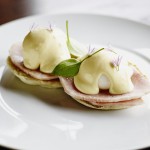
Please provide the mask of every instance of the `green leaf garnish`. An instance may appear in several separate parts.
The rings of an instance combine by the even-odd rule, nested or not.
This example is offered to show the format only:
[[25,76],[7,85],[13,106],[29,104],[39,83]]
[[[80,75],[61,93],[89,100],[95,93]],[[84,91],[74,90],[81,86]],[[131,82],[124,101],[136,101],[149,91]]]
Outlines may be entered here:
[[80,66],[83,61],[97,53],[102,50],[104,50],[104,48],[102,48],[100,49],[95,52],[91,54],[86,56],[86,57],[79,61],[75,59],[72,58],[70,59],[65,60],[59,63],[54,69],[52,73],[53,74],[59,76],[68,77],[72,77],[76,75],[79,71]]
[[86,46],[73,39],[70,39],[69,33],[68,20],[66,20],[66,34],[67,38],[66,43],[69,51],[72,56],[73,57],[78,58],[76,57],[80,57],[86,54],[87,53],[87,49]]
[[69,33],[68,26],[68,19],[66,22],[66,29],[67,39],[67,43],[66,41],[67,45],[67,46],[70,52],[71,53],[74,49],[70,41]]
[[65,60],[58,64],[53,71],[53,74],[59,76],[67,77],[71,77],[75,76],[78,72],[80,67],[81,62],[76,60],[77,59],[67,59],[69,60]]

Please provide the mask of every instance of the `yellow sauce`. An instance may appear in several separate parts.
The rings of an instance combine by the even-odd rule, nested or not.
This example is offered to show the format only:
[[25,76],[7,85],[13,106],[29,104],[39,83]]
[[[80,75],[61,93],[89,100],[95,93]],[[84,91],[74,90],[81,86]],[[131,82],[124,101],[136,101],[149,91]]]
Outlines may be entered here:
[[64,32],[59,29],[55,28],[53,30],[43,29],[39,29],[32,31],[29,32],[26,36],[23,42],[23,58],[25,67],[29,68],[30,69],[37,69],[39,68],[41,72],[47,73],[51,73],[56,66],[57,65],[62,61],[70,58],[70,56],[66,43],[66,36]]
[[131,80],[132,73],[132,69],[129,67],[128,62],[125,58],[122,58],[121,62],[119,66],[119,70],[118,70],[112,65],[111,61],[117,57],[118,55],[112,52],[107,50],[104,50],[97,53],[83,61],[81,65],[78,73],[74,78],[74,83],[77,89],[82,92],[86,94],[98,94],[100,89],[99,90],[98,82],[101,75],[104,75],[109,79],[110,83],[109,93],[114,94],[122,94],[127,93],[133,90],[134,87]]

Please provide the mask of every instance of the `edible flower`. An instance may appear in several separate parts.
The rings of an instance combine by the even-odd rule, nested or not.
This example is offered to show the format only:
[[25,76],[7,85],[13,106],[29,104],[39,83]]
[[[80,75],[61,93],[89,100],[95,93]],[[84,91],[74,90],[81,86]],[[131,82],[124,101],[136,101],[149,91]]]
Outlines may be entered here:
[[119,56],[111,61],[111,64],[115,67],[117,71],[119,71],[119,67],[122,59],[122,56],[120,54]]

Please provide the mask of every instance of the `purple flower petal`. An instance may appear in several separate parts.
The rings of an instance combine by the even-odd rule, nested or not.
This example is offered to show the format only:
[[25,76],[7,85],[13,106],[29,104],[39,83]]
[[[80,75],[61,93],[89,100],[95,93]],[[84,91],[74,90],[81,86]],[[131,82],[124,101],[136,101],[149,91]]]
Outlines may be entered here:
[[119,70],[119,66],[121,62],[122,58],[122,56],[120,54],[119,56],[111,61],[111,64],[118,70]]
[[90,46],[89,44],[88,55],[90,55],[94,52],[95,48],[96,47],[91,48],[91,44]]
[[39,26],[35,23],[33,23],[30,28],[30,31],[32,31]]

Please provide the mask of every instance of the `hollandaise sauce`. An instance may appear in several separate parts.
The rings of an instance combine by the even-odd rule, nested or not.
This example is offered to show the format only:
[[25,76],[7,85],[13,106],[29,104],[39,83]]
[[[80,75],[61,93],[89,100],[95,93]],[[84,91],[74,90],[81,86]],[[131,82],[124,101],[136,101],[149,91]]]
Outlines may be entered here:
[[66,36],[64,32],[57,28],[55,28],[51,30],[45,29],[37,29],[28,33],[24,39],[23,44],[23,58],[25,67],[29,68],[30,69],[35,70],[39,68],[41,72],[47,73],[51,73],[56,66],[57,65],[62,61],[67,59],[71,57],[70,56],[66,43]]
[[134,87],[131,80],[131,75],[132,77],[133,71],[131,67],[130,67],[127,60],[123,57],[117,69],[112,63],[112,61],[118,57],[119,57],[118,54],[115,53],[111,51],[105,50],[99,52],[84,60],[81,65],[78,73],[74,78],[74,83],[76,88],[83,93],[88,94],[98,94],[100,91],[101,90],[99,84],[100,78],[105,76],[110,83],[108,87],[109,93],[114,94],[122,94],[127,93],[133,90]]

